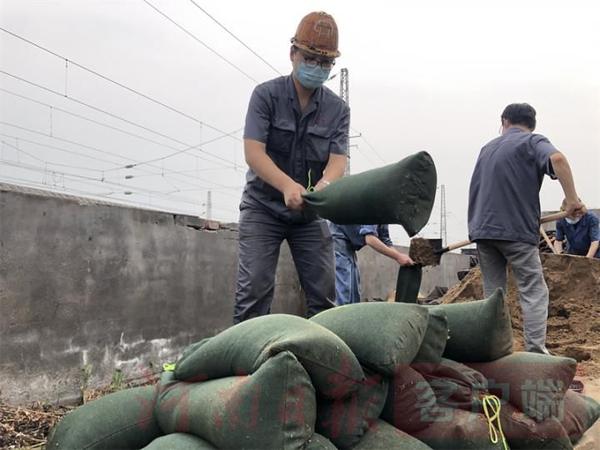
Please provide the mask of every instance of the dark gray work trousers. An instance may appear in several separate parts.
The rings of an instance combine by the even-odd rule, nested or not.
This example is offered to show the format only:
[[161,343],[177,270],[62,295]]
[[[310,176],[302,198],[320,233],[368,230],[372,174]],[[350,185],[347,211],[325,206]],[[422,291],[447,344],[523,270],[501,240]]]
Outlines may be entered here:
[[245,207],[240,211],[239,232],[239,260],[233,322],[237,323],[254,317],[269,314],[274,292],[276,270],[282,241],[287,240],[305,296],[308,317],[335,306],[335,275],[333,241],[326,222],[320,219],[304,224],[289,224],[260,209]]

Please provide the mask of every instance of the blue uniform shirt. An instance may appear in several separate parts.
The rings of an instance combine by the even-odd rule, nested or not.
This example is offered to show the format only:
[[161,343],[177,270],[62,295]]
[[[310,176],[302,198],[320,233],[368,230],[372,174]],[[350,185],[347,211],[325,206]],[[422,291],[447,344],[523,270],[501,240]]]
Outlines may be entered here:
[[557,151],[547,138],[541,135],[523,131],[515,127],[511,127],[504,134],[485,145],[481,151],[472,176],[469,194],[468,227],[470,240],[489,239],[523,242],[535,245],[539,243],[540,208],[539,193],[544,175],[555,177],[551,163],[550,156]]
[[[300,108],[295,87],[291,76],[283,76],[258,85],[251,96],[245,123],[244,138],[258,141],[266,144],[266,153],[280,169],[301,185],[308,187],[309,183],[314,186],[321,178],[331,153],[343,155],[347,153],[350,114],[348,107],[342,99],[325,86],[315,90],[304,112]],[[301,211],[292,211],[285,206],[283,194],[258,177],[250,168],[246,176],[246,183],[242,197],[241,206],[261,207],[283,221],[290,223],[305,223],[315,218]]]
[[[576,224],[570,224],[564,219],[557,221],[556,228],[556,239],[559,241],[567,240],[567,253],[575,255],[587,255],[591,243],[595,241],[600,241],[600,236],[599,219],[593,213],[587,212]],[[600,259],[600,248],[596,253],[595,257]]]
[[329,222],[329,227],[334,240],[342,240],[347,242],[351,247],[355,251],[359,250],[366,245],[365,237],[368,235],[373,235],[379,238],[385,245],[390,246],[394,245],[389,236],[389,227],[387,224],[381,225],[340,225]]

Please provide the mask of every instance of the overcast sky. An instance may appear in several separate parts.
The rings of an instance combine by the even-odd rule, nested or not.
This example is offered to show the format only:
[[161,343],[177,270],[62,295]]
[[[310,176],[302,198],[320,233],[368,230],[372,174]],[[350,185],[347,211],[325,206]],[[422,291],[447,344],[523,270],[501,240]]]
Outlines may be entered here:
[[[249,96],[256,83],[290,72],[289,40],[303,14],[320,9],[333,14],[339,26],[341,55],[332,73],[344,67],[349,69],[352,136],[351,160],[354,173],[391,163],[419,150],[429,150],[437,164],[439,184],[445,184],[448,242],[467,238],[466,218],[469,179],[481,146],[498,135],[500,111],[511,102],[529,102],[538,110],[538,130],[566,154],[572,166],[579,195],[589,207],[600,207],[600,6],[594,1],[402,1],[222,1],[186,0],[72,0],[54,1],[0,0],[0,26],[56,54],[49,53],[0,30],[0,135],[0,181],[50,188],[205,216],[208,191],[212,197],[212,218],[235,222],[245,171],[241,135]],[[547,179],[542,189],[542,209],[556,209],[563,197],[558,183]],[[439,237],[439,206],[437,202],[429,225],[420,233],[426,237]],[[392,235],[399,244],[409,243],[406,235],[398,226]],[[262,58],[255,55],[208,16],[207,12]],[[339,76],[326,84],[339,93]]]

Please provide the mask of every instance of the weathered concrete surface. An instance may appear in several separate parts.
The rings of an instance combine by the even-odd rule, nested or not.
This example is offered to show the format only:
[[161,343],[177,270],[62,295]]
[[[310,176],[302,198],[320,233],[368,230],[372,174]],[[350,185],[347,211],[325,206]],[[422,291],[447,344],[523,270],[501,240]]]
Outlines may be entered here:
[[[127,378],[144,376],[159,370],[162,363],[175,360],[182,348],[199,339],[213,335],[231,324],[237,263],[237,233],[235,224],[223,225],[216,231],[205,231],[207,224],[201,219],[133,208],[0,184],[0,392],[4,400],[13,403],[26,403],[33,400],[67,402],[76,398],[82,384],[96,385],[110,382],[114,369],[121,369]],[[366,248],[359,255],[362,271],[364,297],[385,297],[395,286],[397,264]],[[288,248],[283,245],[277,274],[273,312],[303,314],[304,307],[298,281]],[[423,284],[435,284],[426,273]],[[84,369],[91,370],[89,380],[81,374]]]

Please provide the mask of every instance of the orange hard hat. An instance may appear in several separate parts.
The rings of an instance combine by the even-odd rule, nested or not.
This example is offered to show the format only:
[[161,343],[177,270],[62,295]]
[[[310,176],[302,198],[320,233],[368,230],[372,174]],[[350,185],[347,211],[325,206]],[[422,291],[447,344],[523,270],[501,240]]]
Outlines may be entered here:
[[291,39],[291,43],[295,46],[310,53],[331,58],[335,58],[340,56],[338,49],[338,31],[336,23],[332,16],[324,12],[321,11],[317,12],[312,12],[305,16],[300,22],[297,28],[295,36]]

